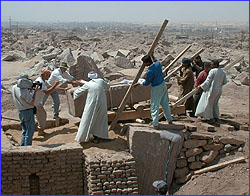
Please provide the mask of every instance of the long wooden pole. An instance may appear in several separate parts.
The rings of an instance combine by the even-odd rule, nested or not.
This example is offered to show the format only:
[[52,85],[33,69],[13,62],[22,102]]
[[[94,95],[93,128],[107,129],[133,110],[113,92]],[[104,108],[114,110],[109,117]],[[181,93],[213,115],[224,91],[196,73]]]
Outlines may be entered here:
[[227,166],[234,163],[237,163],[245,161],[245,157],[241,157],[231,160],[221,163],[207,167],[196,171],[194,171],[194,175],[198,175],[203,173],[216,170]]
[[171,68],[174,63],[188,50],[192,45],[191,44],[189,45],[175,58],[163,71],[164,74],[169,68]]
[[221,163],[214,165],[198,170],[192,172],[187,175],[185,179],[182,183],[184,183],[191,179],[192,176],[195,175],[200,175],[200,174],[212,171],[223,168],[231,164],[235,163],[239,163],[245,161],[245,157],[241,157],[231,160]]
[[[191,91],[183,97],[179,99],[179,100],[175,102],[176,103],[172,105],[172,108],[174,108],[183,103],[189,98],[195,94],[198,90],[196,89],[194,89]],[[224,68],[222,69],[225,71],[226,71],[232,67],[234,65],[243,59],[243,57],[240,57],[238,58],[234,61]]]
[[[165,77],[164,80],[166,80],[170,79],[170,76],[171,78],[173,74],[174,74],[181,69],[182,65],[179,65],[179,66],[175,68],[172,72]],[[200,50],[193,55],[192,55],[190,59],[194,58],[200,54],[204,51],[204,49],[200,49]]]
[[241,56],[242,57],[239,57],[234,61],[225,66],[223,69],[225,71],[229,70],[229,69],[237,63],[241,61],[241,60],[245,58]]
[[[194,95],[197,91],[195,88],[194,90],[189,93],[175,103],[172,107],[173,108],[183,103],[184,101],[185,103],[185,100]],[[179,66],[175,68],[172,72],[165,77],[164,80],[168,80],[171,76],[172,78],[172,75],[181,69],[182,65],[179,65]],[[191,58],[194,58],[200,54],[204,51],[204,49],[200,49],[200,50],[191,56]],[[159,114],[159,120],[164,116],[163,112]]]
[[[133,85],[137,82],[143,71],[145,67],[143,63],[139,70],[135,78],[130,86],[127,91],[119,107],[115,117],[111,124],[109,128],[109,130],[113,130],[118,120],[119,116],[122,112],[124,109],[127,102],[128,97],[130,96]],[[154,41],[151,46],[150,51],[149,49],[148,55],[152,56],[155,48],[157,46],[158,42],[159,41],[162,34],[165,29],[166,25],[168,24],[168,20],[165,20],[162,25],[161,28],[158,33]]]

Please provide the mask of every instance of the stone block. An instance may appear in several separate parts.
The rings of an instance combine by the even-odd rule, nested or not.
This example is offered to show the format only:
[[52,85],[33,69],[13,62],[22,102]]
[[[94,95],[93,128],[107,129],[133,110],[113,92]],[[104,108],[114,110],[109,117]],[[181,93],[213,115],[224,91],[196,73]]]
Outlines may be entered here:
[[203,152],[202,148],[191,148],[187,150],[186,153],[186,157],[190,157],[198,155],[202,153]]
[[[160,135],[162,131],[155,130],[147,126],[142,125],[138,126],[136,125],[134,126],[130,126],[128,134],[128,143],[131,154],[134,156],[136,163],[136,173],[137,171],[139,190],[140,194],[155,194],[155,193],[151,186],[154,181],[164,179],[164,169],[165,167],[168,148],[169,141],[161,139]],[[177,144],[173,144],[173,146],[168,169],[168,178],[167,180],[169,184],[171,184],[176,166],[176,162],[182,146],[183,138],[184,140],[182,131],[169,131],[182,137],[181,142]],[[130,177],[128,177],[127,180],[134,180]]]
[[179,168],[175,169],[174,176],[176,178],[181,178],[188,174],[189,172],[189,171],[188,167],[183,167],[185,168]]
[[192,135],[189,136],[190,139],[199,139],[204,140],[207,139],[205,140],[209,139],[213,139],[213,135],[209,135],[209,133],[204,134],[206,133],[194,132],[190,134]]
[[192,139],[184,142],[184,147],[187,148],[195,148],[206,145],[207,144],[207,140],[200,140]]
[[193,170],[199,169],[203,167],[203,166],[206,164],[200,161],[196,161],[194,162],[189,163],[189,168]]
[[211,143],[213,144],[208,144],[204,146],[203,145],[204,150],[210,151],[208,150],[218,151],[224,147],[224,145],[220,143]]
[[184,159],[180,160],[177,160],[177,167],[179,168],[183,168],[187,166],[187,161]]
[[[106,91],[107,105],[108,109],[114,108],[119,106],[127,91],[130,85],[128,84],[122,84],[112,85],[112,83],[110,89]],[[72,88],[66,92],[68,105],[69,107],[69,113],[75,117],[81,117],[83,112],[87,96],[87,92],[83,93],[78,99],[74,100],[73,99],[73,92],[78,88]],[[141,85],[136,88],[132,89],[132,91],[131,95],[128,99],[127,105],[128,104],[132,104],[148,100],[150,99],[150,95],[151,87],[149,86],[141,86]]]
[[187,162],[190,162],[188,163],[193,162],[196,160],[195,156],[194,155],[193,157],[189,157],[187,160]]
[[244,141],[239,140],[232,137],[222,137],[218,140],[222,143],[225,144],[230,144],[239,146],[245,143]]
[[233,126],[226,124],[221,124],[220,127],[221,128],[226,131],[234,131],[235,130],[234,126]]
[[206,163],[211,163],[216,157],[219,153],[218,151],[205,151],[207,152],[203,152],[200,157],[201,157],[201,161],[205,162]]
[[197,131],[197,126],[194,125],[190,123],[184,123],[186,130],[193,132]]

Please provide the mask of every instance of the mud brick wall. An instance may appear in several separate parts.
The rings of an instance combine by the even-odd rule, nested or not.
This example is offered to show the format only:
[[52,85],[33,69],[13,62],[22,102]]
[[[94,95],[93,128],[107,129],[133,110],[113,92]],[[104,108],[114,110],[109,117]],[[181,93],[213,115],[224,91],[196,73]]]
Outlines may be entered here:
[[47,147],[37,146],[17,147],[9,145],[5,148],[2,143],[1,154],[1,194],[23,194],[27,195],[34,194],[48,195],[55,194],[83,194],[83,170],[82,147],[76,143],[50,146]]
[[177,160],[177,168],[175,171],[174,176],[177,184],[181,184],[186,182],[187,176],[192,171],[200,169],[207,166],[213,162],[214,160],[218,158],[218,155],[222,154],[227,153],[238,148],[246,142],[230,137],[226,137],[210,133],[206,133],[192,132],[187,131],[183,133],[185,139],[180,153]]
[[124,152],[117,152],[113,154],[102,152],[98,152],[96,153],[84,153],[85,167],[84,172],[85,180],[84,178],[85,186],[85,194],[98,195],[106,194],[111,195],[138,195],[138,189],[137,176],[135,172],[135,161],[131,154]]

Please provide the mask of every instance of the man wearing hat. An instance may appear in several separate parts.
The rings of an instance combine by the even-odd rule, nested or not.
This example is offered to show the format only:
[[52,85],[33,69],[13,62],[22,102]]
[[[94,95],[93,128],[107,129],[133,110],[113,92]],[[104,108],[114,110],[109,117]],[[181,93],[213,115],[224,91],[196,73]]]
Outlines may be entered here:
[[[194,84],[194,77],[191,65],[191,62],[189,58],[185,58],[185,56],[182,60],[182,66],[184,69],[181,77],[179,76],[177,76],[177,84],[181,86],[181,90],[179,95],[178,97],[179,99],[183,97],[191,91],[192,91]],[[190,116],[194,116],[194,101],[192,95],[190,98],[186,100],[185,105],[186,110],[191,110]]]
[[[55,81],[59,81],[60,85],[65,84],[70,84],[77,85],[81,84],[77,81],[76,82],[74,78],[72,75],[71,76],[67,70],[69,68],[66,62],[62,62],[60,65],[60,67],[54,70],[51,74],[47,82],[50,87],[54,85],[57,82]],[[69,88],[63,88],[57,87],[55,90],[50,93],[51,96],[53,100],[53,106],[54,112],[53,110],[54,118],[54,119],[58,119],[59,117],[59,110],[60,102],[59,95],[57,90],[66,90]],[[43,105],[44,105],[49,95],[50,94],[45,94],[43,101]]]
[[47,81],[49,78],[52,72],[45,68],[44,67],[41,71],[40,76],[34,81],[42,86],[41,87],[39,90],[38,90],[34,105],[36,106],[37,110],[36,114],[36,118],[38,122],[38,136],[41,136],[45,134],[44,130],[46,125],[46,121],[47,115],[45,110],[42,104],[43,99],[45,94],[49,94],[53,91],[54,91],[57,86],[59,85],[59,81],[56,81],[52,87],[48,88]]
[[33,83],[28,77],[28,75],[23,75],[23,74],[18,78],[17,79],[17,84],[12,87],[12,93],[13,99],[19,114],[19,117],[22,128],[22,137],[20,145],[25,146],[32,145],[32,139],[35,128],[34,111],[34,103],[38,89],[40,87],[36,86],[34,91],[34,93],[32,89]]

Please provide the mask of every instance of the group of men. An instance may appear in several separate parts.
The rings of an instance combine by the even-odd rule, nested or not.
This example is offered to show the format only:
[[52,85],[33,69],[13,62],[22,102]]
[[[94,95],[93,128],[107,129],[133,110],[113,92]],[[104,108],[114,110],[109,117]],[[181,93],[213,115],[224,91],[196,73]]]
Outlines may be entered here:
[[[21,146],[32,145],[32,138],[35,128],[35,123],[34,116],[35,114],[38,122],[38,135],[41,136],[45,134],[44,130],[46,125],[46,113],[44,104],[50,94],[53,100],[53,111],[55,120],[59,118],[59,109],[60,103],[58,91],[69,89],[61,86],[64,84],[71,84],[74,86],[82,85],[74,91],[74,100],[87,91],[87,98],[78,131],[75,140],[79,142],[87,142],[92,134],[94,138],[92,142],[97,143],[101,141],[110,141],[108,138],[108,127],[107,104],[105,90],[109,88],[109,84],[97,76],[99,75],[93,71],[88,74],[89,82],[83,81],[78,81],[67,72],[67,63],[62,62],[59,67],[52,72],[46,69],[42,69],[40,76],[36,79],[34,83],[29,79],[27,75],[23,75],[17,80],[17,84],[13,86],[12,93],[15,104],[18,110],[23,132],[22,135]],[[184,96],[195,88],[199,90],[194,96],[189,98],[185,103],[186,110],[191,110],[190,116],[200,116],[207,120],[219,120],[219,111],[218,102],[222,92],[222,87],[227,81],[225,72],[219,66],[219,62],[214,59],[211,63],[202,63],[200,56],[193,59],[183,58],[182,63],[183,69],[180,76],[177,77],[177,82],[181,87],[180,98]],[[149,67],[146,73],[145,81],[142,84],[138,83],[134,84],[134,88],[139,85],[151,85],[151,115],[153,128],[159,129],[159,107],[162,106],[163,113],[169,124],[173,121],[169,104],[168,90],[164,80],[165,74],[162,73],[162,66],[160,62],[153,57],[147,55],[142,58],[143,66]],[[196,72],[196,80],[194,83],[194,76],[193,72]],[[33,85],[38,83],[39,85]]]
[[63,88],[59,86],[66,84],[71,84],[78,85],[81,83],[75,80],[67,71],[68,65],[64,62],[62,62],[59,67],[52,72],[45,68],[42,69],[40,75],[34,82],[30,80],[27,74],[22,74],[17,80],[17,84],[12,87],[12,93],[13,99],[19,114],[19,118],[22,128],[22,133],[21,146],[32,145],[32,139],[35,129],[35,115],[38,123],[38,135],[42,137],[45,133],[44,130],[46,126],[46,121],[47,115],[45,110],[44,105],[49,95],[51,95],[53,102],[54,115],[54,119],[59,119],[59,109],[60,105],[59,94],[58,92],[67,90],[69,88]]
[[[202,118],[202,120],[209,122],[214,122],[219,120],[219,105],[218,105],[220,97],[222,93],[222,86],[226,84],[227,80],[225,72],[219,67],[219,60],[212,60],[211,62],[207,62],[203,63],[200,56],[198,56],[194,59],[183,58],[182,61],[183,71],[181,76],[177,77],[177,81],[181,88],[182,89],[179,98],[184,96],[195,88],[199,91],[194,96],[189,98],[185,103],[186,110],[191,110],[190,116],[194,116]],[[196,73],[196,79],[194,83],[194,78],[193,71],[197,72]]]

